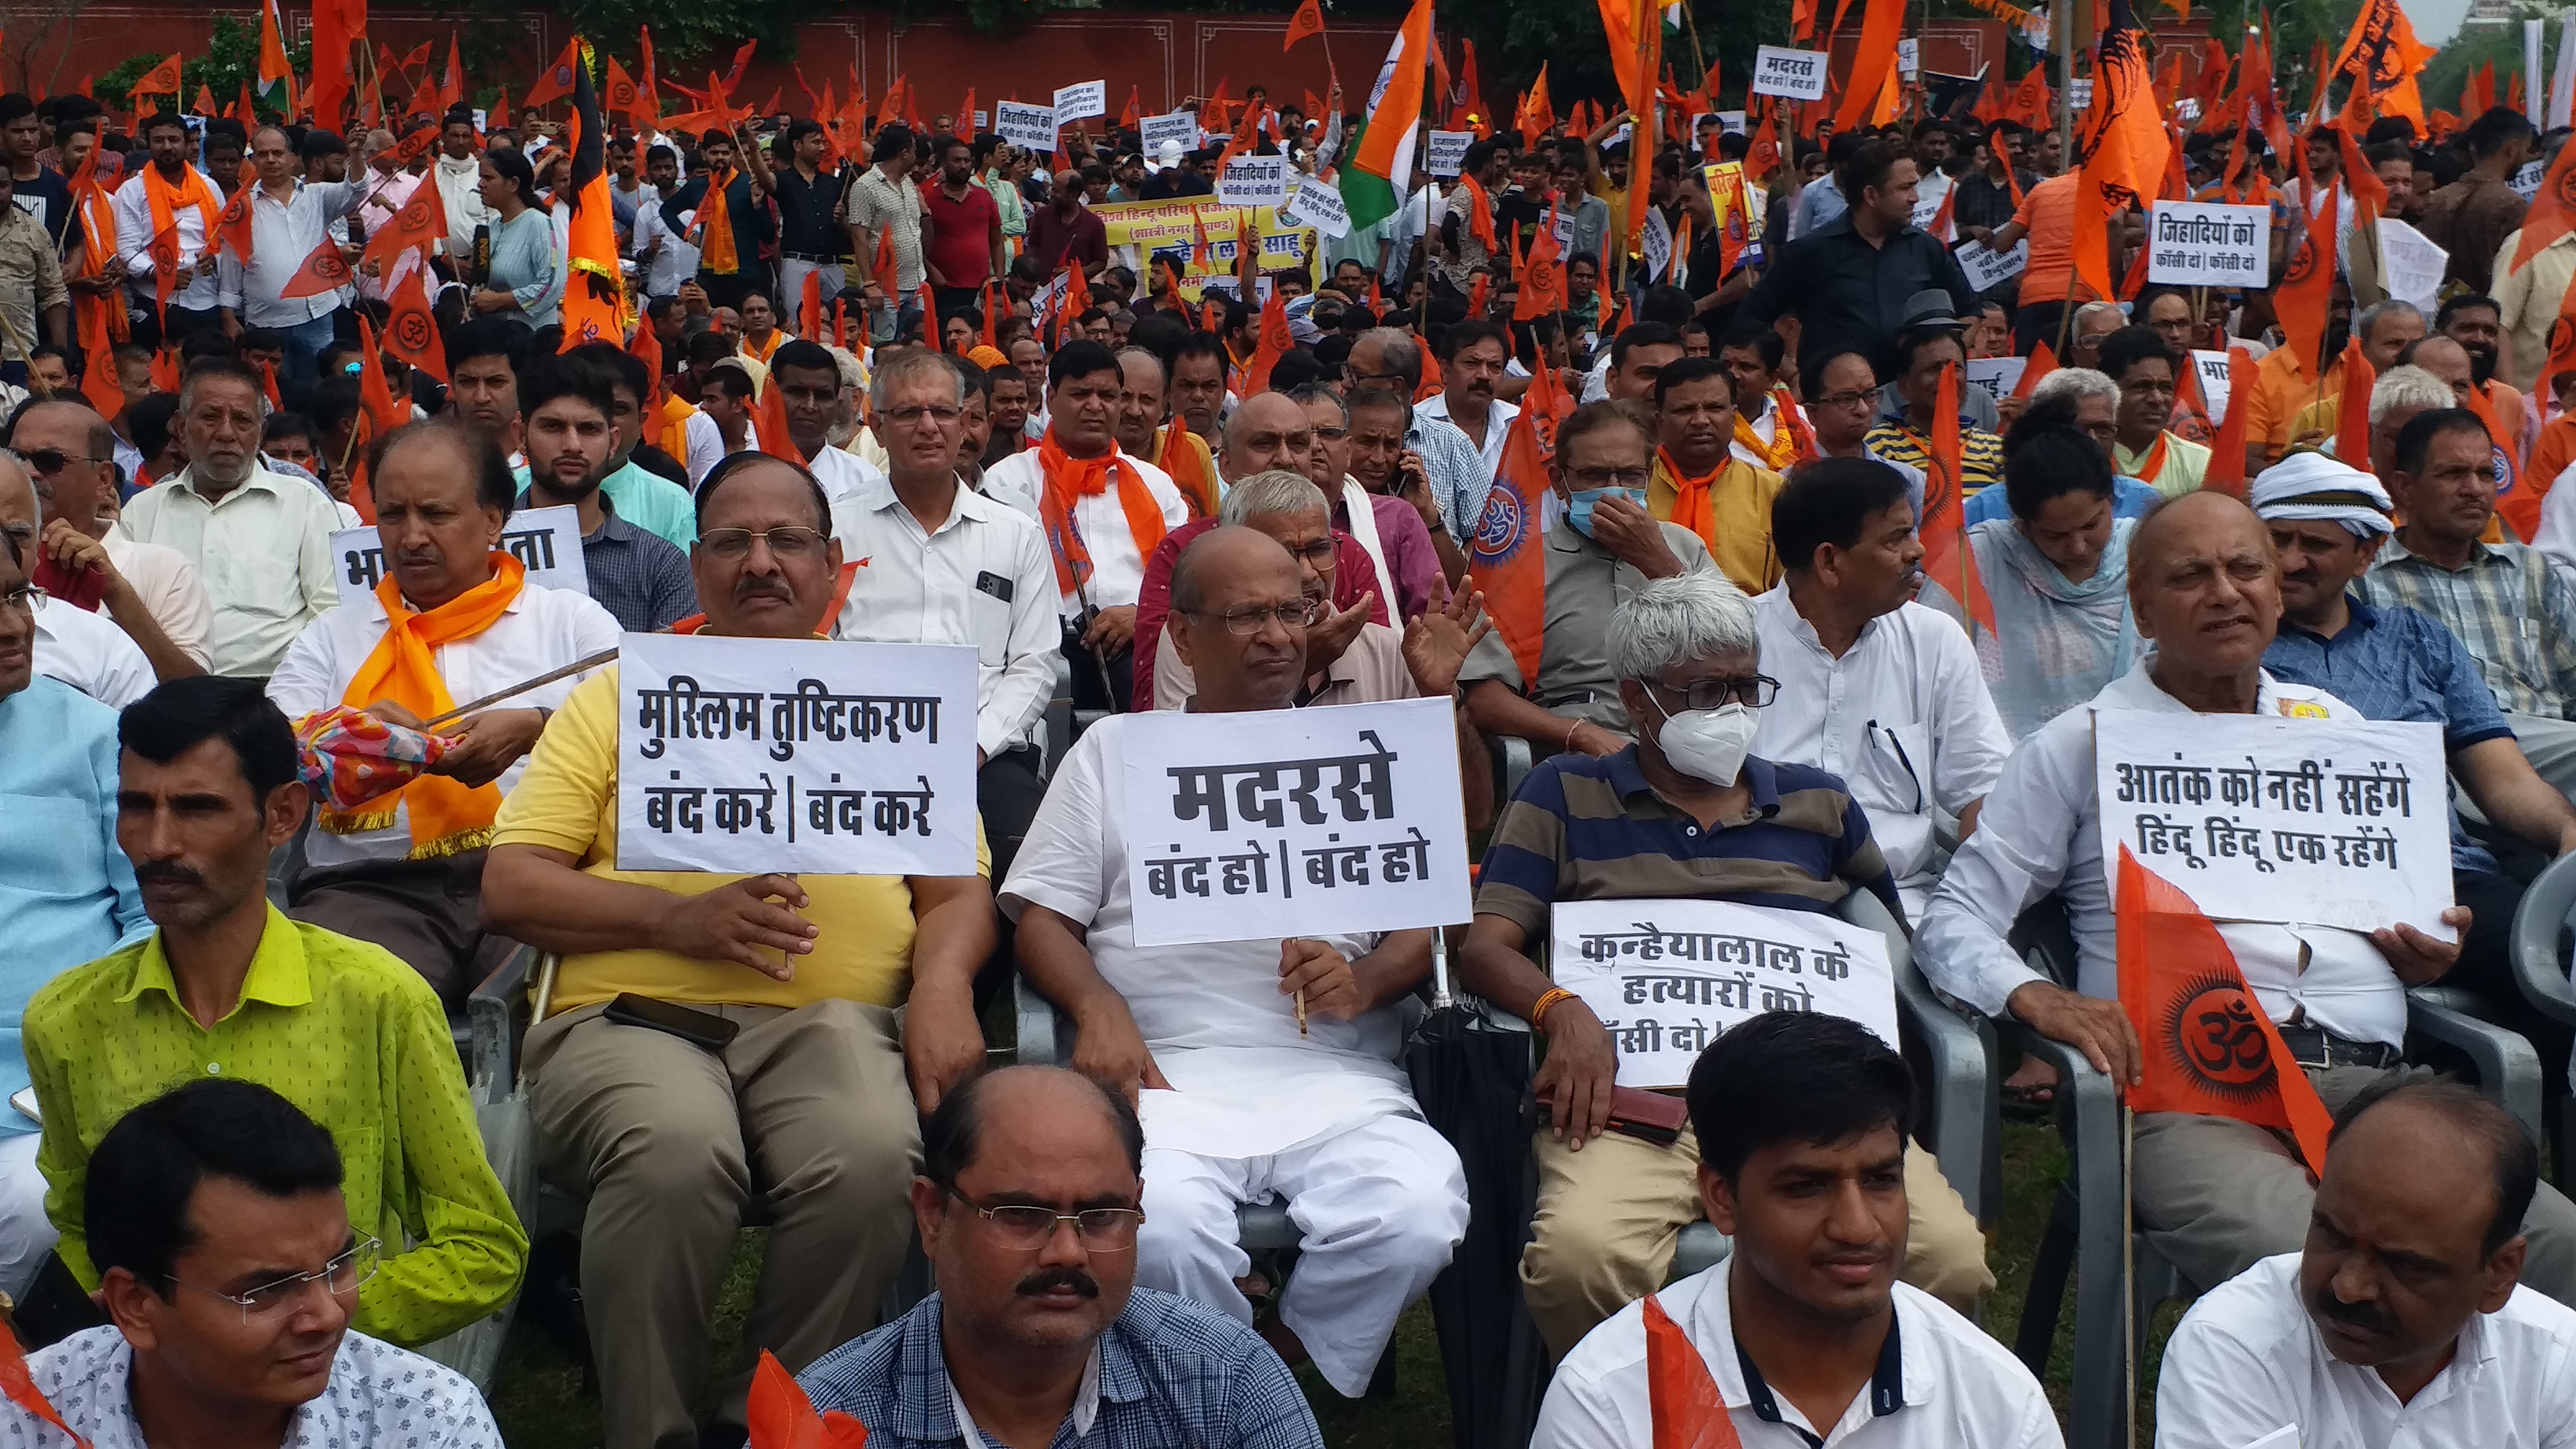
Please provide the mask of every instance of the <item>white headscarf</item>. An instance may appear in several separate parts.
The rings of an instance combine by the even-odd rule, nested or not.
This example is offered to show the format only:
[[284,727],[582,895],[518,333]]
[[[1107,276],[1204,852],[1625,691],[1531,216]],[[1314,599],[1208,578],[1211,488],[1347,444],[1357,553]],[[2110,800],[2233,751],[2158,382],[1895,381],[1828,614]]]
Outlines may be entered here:
[[2295,450],[2259,474],[2252,482],[2250,503],[2259,517],[2267,521],[2328,521],[2338,523],[2357,537],[2367,538],[2391,532],[2394,504],[2377,478],[2325,454],[2309,450]]

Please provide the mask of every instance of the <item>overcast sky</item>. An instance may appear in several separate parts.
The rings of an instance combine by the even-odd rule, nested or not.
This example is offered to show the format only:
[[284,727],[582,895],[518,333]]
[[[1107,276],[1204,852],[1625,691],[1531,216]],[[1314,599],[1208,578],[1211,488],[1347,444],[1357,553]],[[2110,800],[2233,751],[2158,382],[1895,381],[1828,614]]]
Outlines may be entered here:
[[2459,29],[2469,7],[2469,0],[2400,0],[2400,6],[2407,16],[2421,42],[2438,47],[2447,44]]

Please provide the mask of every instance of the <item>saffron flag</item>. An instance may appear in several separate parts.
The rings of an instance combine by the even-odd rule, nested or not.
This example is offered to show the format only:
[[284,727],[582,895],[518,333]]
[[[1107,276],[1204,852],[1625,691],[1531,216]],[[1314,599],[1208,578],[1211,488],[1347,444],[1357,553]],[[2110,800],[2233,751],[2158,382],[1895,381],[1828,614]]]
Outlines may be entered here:
[[415,267],[407,269],[388,297],[389,310],[384,337],[385,349],[443,384],[450,381],[441,334],[424,284],[425,268]]
[[181,56],[172,53],[134,83],[129,92],[130,96],[138,99],[146,94],[178,96],[181,86]]
[[2336,235],[2340,201],[2338,184],[2309,220],[2303,245],[2295,245],[2274,292],[2275,314],[2302,377],[2315,377],[2324,364],[2321,351],[2325,337],[2329,296],[2335,273]]
[[800,1386],[770,1351],[762,1350],[747,1402],[748,1449],[863,1449],[868,1436],[862,1422],[838,1410],[818,1413]]
[[1985,593],[1967,537],[1963,483],[1963,450],[1959,414],[1960,365],[1955,362],[1944,367],[1936,396],[1920,534],[1925,550],[1924,574],[1952,593],[1971,618],[1993,636],[1997,631],[1992,603]]
[[1537,680],[1544,623],[1545,551],[1541,533],[1542,501],[1552,490],[1548,460],[1536,425],[1537,408],[1525,406],[1508,426],[1503,453],[1468,545],[1468,568],[1475,587],[1484,592],[1493,623],[1513,655],[1524,680]]
[[78,1449],[90,1449],[90,1441],[74,1431],[34,1383],[22,1348],[13,1330],[5,1323],[0,1323],[0,1393],[28,1415],[59,1428]]
[[561,302],[562,350],[596,341],[618,343],[624,340],[627,309],[605,157],[606,129],[599,98],[591,79],[592,50],[586,40],[576,35],[573,124],[569,144],[571,168],[566,187],[569,197],[567,274]]
[[[773,381],[759,389],[752,413],[758,451],[804,466],[809,461],[790,435],[785,405],[785,389]],[[926,337],[936,346],[937,321],[925,313],[923,326]]]
[[2467,407],[2480,418],[2490,437],[2494,466],[2499,474],[2496,511],[2515,532],[2517,539],[2530,540],[2539,528],[2543,490],[2525,488],[2511,435],[2506,431],[2485,391],[2485,385],[2471,384]]
[[2576,227],[2576,153],[2576,147],[2562,147],[2546,172],[2538,191],[2533,197],[2520,227],[2520,239],[2509,270],[2519,271],[2548,244]]
[[1904,0],[1867,0],[1859,45],[1843,88],[1835,116],[1835,131],[1847,131],[1866,119],[1884,86],[1897,70],[1897,52],[1906,10]]
[[533,110],[552,100],[572,94],[576,73],[580,65],[579,49],[581,42],[577,36],[568,41],[562,53],[523,97],[522,108]]
[[2291,1132],[2311,1170],[2321,1170],[2332,1121],[2328,1112],[2251,991],[2218,927],[2197,909],[2188,895],[2141,865],[2123,843],[2120,852],[2115,910],[2119,994],[2142,1046],[2142,1079],[2127,1095],[2135,1111],[2221,1116]]
[[2012,394],[2016,398],[2027,399],[2040,381],[2049,373],[2060,367],[2050,342],[2044,339],[2037,343]]
[[1323,35],[1324,27],[1319,0],[1304,0],[1288,24],[1283,45],[1283,54],[1305,38]]
[[1740,1449],[1740,1442],[1728,1409],[1699,1349],[1661,1307],[1658,1296],[1649,1294],[1643,1301],[1651,1441],[1652,1449]]
[[349,96],[353,76],[350,46],[366,37],[366,0],[315,0],[310,14],[311,80],[307,93],[315,123],[327,127],[339,125]]
[[1553,205],[1538,229],[1517,270],[1517,288],[1513,313],[1514,321],[1525,321],[1564,310],[1566,299],[1559,247],[1555,234],[1555,209]]
[[2335,456],[2354,467],[2370,471],[2371,431],[2369,399],[2377,377],[2356,336],[2349,337],[2343,355],[2343,379],[2338,406],[2338,421],[2334,439]]
[[2257,382],[2254,366],[2245,351],[2231,347],[2228,351],[2229,377],[2228,407],[2216,435],[2204,477],[2204,486],[2240,498],[2245,494],[2247,437],[2251,394]]
[[370,261],[379,263],[379,275],[387,275],[396,261],[413,248],[422,250],[425,264],[430,248],[446,237],[448,228],[437,185],[416,186],[397,214],[377,228],[361,255],[361,266]]
[[240,186],[235,188],[217,219],[216,234],[217,251],[229,250],[246,266],[251,260],[254,227],[250,200],[258,188],[254,186]]
[[1262,310],[1255,353],[1250,364],[1247,396],[1268,390],[1270,375],[1277,362],[1295,348],[1294,339],[1286,312],[1286,300],[1283,291],[1275,290]]

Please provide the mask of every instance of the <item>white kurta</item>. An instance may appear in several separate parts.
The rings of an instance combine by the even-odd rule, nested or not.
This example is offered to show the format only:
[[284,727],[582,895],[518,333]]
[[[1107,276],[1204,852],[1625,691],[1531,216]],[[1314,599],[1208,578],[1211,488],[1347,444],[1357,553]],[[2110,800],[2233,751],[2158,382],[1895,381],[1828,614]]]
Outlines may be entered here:
[[[1078,499],[1071,509],[1071,521],[1091,559],[1093,567],[1082,591],[1066,590],[1059,597],[1060,612],[1068,619],[1081,615],[1085,593],[1091,606],[1100,609],[1135,605],[1140,598],[1147,559],[1132,531],[1118,492],[1127,483],[1115,480],[1102,493]],[[1045,527],[1041,503],[1046,489],[1039,450],[1033,447],[1002,460],[984,473],[983,490]],[[1162,515],[1166,531],[1188,522],[1188,507],[1167,472],[1122,449],[1120,455],[1144,482]]]

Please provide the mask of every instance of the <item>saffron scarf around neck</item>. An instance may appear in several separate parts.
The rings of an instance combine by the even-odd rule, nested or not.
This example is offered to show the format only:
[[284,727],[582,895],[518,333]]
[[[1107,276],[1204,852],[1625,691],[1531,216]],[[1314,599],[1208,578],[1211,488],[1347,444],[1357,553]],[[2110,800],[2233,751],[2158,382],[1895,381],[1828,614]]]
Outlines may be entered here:
[[1713,485],[1723,476],[1733,459],[1723,455],[1715,468],[1698,477],[1691,477],[1668,450],[1658,447],[1656,455],[1660,467],[1672,484],[1675,494],[1669,521],[1687,528],[1704,541],[1713,539],[1714,529]]
[[710,178],[696,218],[701,234],[698,241],[703,266],[714,275],[730,275],[740,271],[740,259],[729,212],[728,191],[736,173],[730,170]]
[[[435,656],[439,647],[479,636],[503,616],[525,587],[525,568],[514,556],[496,551],[489,555],[493,576],[428,612],[412,610],[391,575],[378,582],[374,595],[389,615],[387,629],[345,688],[341,703],[362,709],[380,700],[398,704],[423,721],[452,709],[456,703],[438,671]],[[496,784],[468,787],[444,776],[422,775],[391,794],[370,802],[364,812],[323,812],[320,827],[335,834],[356,834],[390,827],[399,808],[407,806],[412,858],[444,856],[486,846],[502,796]]]
[[206,178],[192,166],[183,168],[183,181],[175,186],[165,179],[156,165],[144,167],[142,183],[151,217],[152,235],[157,238],[171,229],[177,204],[194,204],[201,222],[201,246],[211,247],[217,230],[219,208]]
[[1147,489],[1140,473],[1114,446],[1098,458],[1076,459],[1065,452],[1052,425],[1040,439],[1038,450],[1044,485],[1040,510],[1055,562],[1060,592],[1071,593],[1088,580],[1092,567],[1090,551],[1070,517],[1077,500],[1106,492],[1113,475],[1119,483],[1118,497],[1140,560],[1149,559],[1168,531],[1159,506]]

